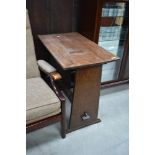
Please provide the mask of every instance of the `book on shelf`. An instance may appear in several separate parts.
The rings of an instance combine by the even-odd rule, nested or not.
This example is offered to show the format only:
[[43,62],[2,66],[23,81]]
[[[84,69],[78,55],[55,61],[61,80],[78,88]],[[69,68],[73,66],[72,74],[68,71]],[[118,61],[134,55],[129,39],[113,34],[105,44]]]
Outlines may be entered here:
[[111,17],[124,16],[125,8],[125,3],[118,3],[112,4],[106,3],[104,7],[102,9],[102,17]]

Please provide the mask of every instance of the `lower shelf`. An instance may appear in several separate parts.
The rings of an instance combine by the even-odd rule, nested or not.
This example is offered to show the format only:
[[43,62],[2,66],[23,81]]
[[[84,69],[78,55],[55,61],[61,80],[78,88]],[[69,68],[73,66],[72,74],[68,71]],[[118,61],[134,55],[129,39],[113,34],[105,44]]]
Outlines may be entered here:
[[127,83],[129,83],[129,79],[123,79],[125,80],[118,81],[114,80],[116,81],[103,82],[101,84],[101,88],[105,88],[119,85]]

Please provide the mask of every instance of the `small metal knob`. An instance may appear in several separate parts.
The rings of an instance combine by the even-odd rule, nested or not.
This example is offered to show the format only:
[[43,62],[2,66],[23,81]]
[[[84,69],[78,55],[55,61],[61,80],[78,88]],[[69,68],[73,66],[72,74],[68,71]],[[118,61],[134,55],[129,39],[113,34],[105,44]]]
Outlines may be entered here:
[[85,120],[90,119],[90,115],[89,117],[88,113],[84,112],[85,113],[81,116],[82,120]]

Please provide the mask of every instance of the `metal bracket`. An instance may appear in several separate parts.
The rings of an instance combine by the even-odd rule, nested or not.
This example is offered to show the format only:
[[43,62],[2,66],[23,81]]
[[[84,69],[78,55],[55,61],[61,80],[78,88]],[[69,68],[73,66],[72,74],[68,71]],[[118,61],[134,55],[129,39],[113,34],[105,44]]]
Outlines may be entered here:
[[84,112],[85,113],[81,116],[82,120],[85,120],[90,119],[90,115],[89,117],[88,113]]

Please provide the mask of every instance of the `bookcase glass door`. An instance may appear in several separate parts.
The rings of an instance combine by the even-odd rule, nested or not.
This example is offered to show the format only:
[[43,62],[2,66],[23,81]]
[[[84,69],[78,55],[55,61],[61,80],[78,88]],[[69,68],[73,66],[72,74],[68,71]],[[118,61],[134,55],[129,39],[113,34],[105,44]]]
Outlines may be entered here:
[[99,47],[100,46],[107,50],[116,55],[120,58],[120,60],[116,62],[111,62],[103,65],[102,68],[102,75],[101,82],[104,82],[116,80],[118,79],[120,67],[124,52],[124,48],[128,35],[128,7],[127,3],[118,2],[120,3],[114,2],[109,2],[105,3],[104,4],[102,8],[101,21],[99,36],[98,43]]

